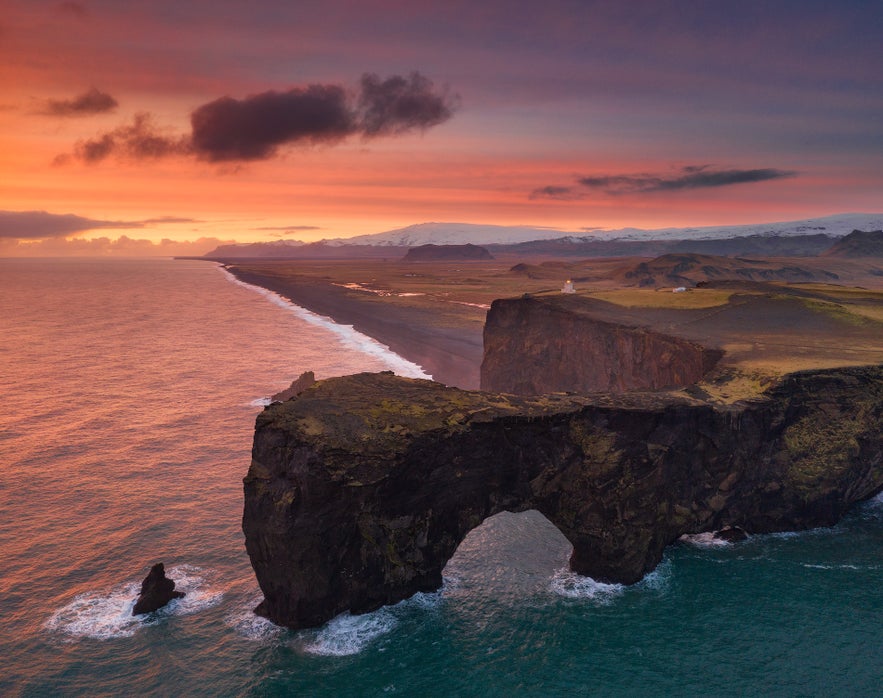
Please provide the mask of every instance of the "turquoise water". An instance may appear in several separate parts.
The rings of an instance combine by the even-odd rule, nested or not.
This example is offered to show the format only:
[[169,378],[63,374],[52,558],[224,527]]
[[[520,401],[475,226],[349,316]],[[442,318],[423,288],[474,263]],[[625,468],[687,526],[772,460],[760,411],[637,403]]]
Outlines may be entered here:
[[[247,470],[253,424],[264,398],[310,368],[320,377],[369,370],[418,371],[347,328],[334,327],[234,281],[212,264],[179,261],[0,261],[0,562],[0,695],[488,696],[505,695],[880,695],[883,682],[879,630],[883,616],[883,500],[862,503],[839,526],[793,535],[761,536],[737,545],[713,546],[698,540],[672,545],[659,569],[633,588],[599,584],[566,572],[569,544],[536,512],[495,516],[470,534],[446,569],[444,589],[360,617],[342,616],[316,631],[289,632],[275,627],[250,613],[261,597],[243,547],[241,479]],[[188,596],[143,620],[129,616],[138,585],[153,562],[161,561]]]

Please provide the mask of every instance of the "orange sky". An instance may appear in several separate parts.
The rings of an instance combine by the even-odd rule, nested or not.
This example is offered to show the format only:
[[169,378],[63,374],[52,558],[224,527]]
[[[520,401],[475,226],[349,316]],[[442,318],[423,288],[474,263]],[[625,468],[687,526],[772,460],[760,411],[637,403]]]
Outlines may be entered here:
[[[719,225],[804,218],[843,212],[883,210],[883,59],[880,47],[881,8],[858,2],[831,6],[820,2],[747,3],[729,10],[664,2],[604,3],[440,3],[419,8],[404,3],[170,2],[41,2],[12,0],[0,20],[0,212],[0,254],[19,254],[22,240],[63,253],[65,240],[103,237],[187,241],[298,239],[345,237],[431,221],[553,226],[569,232],[587,227]],[[100,158],[85,162],[83,143],[116,133],[113,149]],[[49,224],[64,213],[79,217],[82,229],[67,233]],[[153,125],[127,140],[120,135],[141,112]],[[379,97],[365,103],[364,73],[377,73]],[[306,93],[308,84],[322,87],[321,117],[303,116],[318,103]],[[150,157],[131,149],[153,138],[166,150]],[[190,122],[200,108],[210,120],[207,135]],[[43,228],[29,228],[34,211],[47,213]],[[236,101],[228,114],[215,102],[224,96]],[[386,109],[372,132],[371,107]],[[404,83],[415,70],[428,80]],[[347,120],[330,137],[332,119]]]

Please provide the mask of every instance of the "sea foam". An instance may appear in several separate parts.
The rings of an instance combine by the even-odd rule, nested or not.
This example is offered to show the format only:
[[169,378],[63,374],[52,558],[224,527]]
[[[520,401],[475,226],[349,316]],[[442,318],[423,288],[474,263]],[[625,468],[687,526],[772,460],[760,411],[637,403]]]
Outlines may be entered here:
[[432,376],[428,374],[418,365],[405,359],[392,351],[389,347],[366,335],[357,331],[350,325],[339,324],[332,319],[310,311],[296,305],[273,291],[241,281],[223,267],[219,267],[227,279],[238,285],[260,294],[278,306],[290,312],[300,319],[310,324],[324,329],[334,334],[340,343],[347,348],[361,352],[381,361],[391,370],[398,375],[413,378],[431,379]]
[[573,599],[587,599],[599,604],[607,604],[623,594],[626,585],[599,582],[589,577],[580,575],[566,568],[562,568],[555,573],[550,582],[550,590],[557,595]]
[[136,616],[131,615],[140,590],[140,582],[128,582],[105,592],[88,592],[78,595],[70,602],[53,613],[43,626],[48,630],[60,634],[71,640],[84,638],[106,640],[133,636],[141,627],[159,624],[164,618],[192,614],[215,605],[221,601],[223,594],[206,583],[202,569],[191,565],[182,565],[168,569],[168,576],[176,582],[175,589],[185,592],[185,597],[171,601],[168,605],[152,613]]
[[684,534],[678,539],[682,542],[701,548],[711,548],[726,547],[731,545],[731,543],[715,536],[715,532],[703,532],[695,534]]
[[379,637],[390,632],[398,625],[398,621],[391,609],[385,607],[373,612],[362,615],[353,615],[346,613],[339,615],[317,630],[302,633],[298,644],[301,650],[308,654],[328,656],[346,656],[359,653],[370,643]]
[[287,630],[256,614],[253,610],[263,598],[259,595],[251,598],[231,613],[226,616],[224,620],[226,624],[234,629],[236,633],[248,640],[258,642],[267,642],[277,640],[286,634]]

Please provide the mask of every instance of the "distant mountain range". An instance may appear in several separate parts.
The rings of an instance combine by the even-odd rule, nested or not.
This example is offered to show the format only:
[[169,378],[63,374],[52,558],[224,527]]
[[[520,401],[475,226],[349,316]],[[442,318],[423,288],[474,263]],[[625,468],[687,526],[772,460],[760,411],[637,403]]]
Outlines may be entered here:
[[425,245],[484,245],[494,254],[512,252],[561,256],[583,256],[656,255],[674,251],[688,251],[717,254],[817,255],[830,248],[834,241],[856,230],[872,231],[883,228],[883,214],[863,214],[853,213],[786,222],[730,226],[650,229],[624,228],[615,230],[567,231],[540,227],[483,225],[464,223],[423,223],[375,234],[324,240],[319,242],[281,241],[222,245],[204,256],[210,258],[285,258],[386,257],[403,256],[409,248]]

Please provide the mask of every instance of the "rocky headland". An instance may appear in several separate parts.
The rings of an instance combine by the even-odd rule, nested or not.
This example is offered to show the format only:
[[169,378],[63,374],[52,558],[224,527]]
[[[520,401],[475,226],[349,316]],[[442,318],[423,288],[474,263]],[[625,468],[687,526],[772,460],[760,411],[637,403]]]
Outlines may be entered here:
[[469,531],[497,512],[537,509],[573,543],[572,570],[599,580],[633,583],[659,564],[665,547],[682,535],[733,527],[752,533],[802,529],[835,523],[851,504],[883,489],[883,365],[793,373],[755,399],[720,405],[663,392],[523,397],[450,388],[434,382],[401,378],[390,374],[362,374],[319,381],[291,400],[270,405],[257,418],[252,463],[245,481],[244,531],[247,549],[265,598],[256,611],[278,624],[296,628],[320,625],[342,611],[365,612],[441,585],[444,566]]
[[658,389],[688,386],[699,381],[718,363],[724,352],[719,349],[707,348],[696,342],[645,327],[601,320],[597,316],[592,303],[580,297],[561,294],[539,298],[528,295],[522,298],[496,300],[488,313],[484,331],[484,356],[481,369],[481,390],[531,395],[553,392],[621,392],[637,389]]

